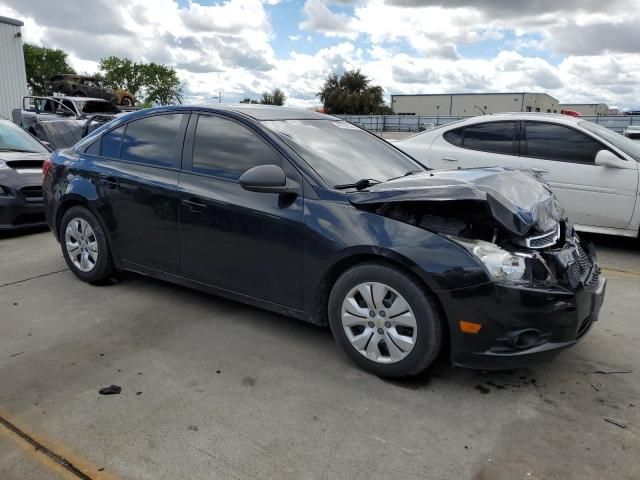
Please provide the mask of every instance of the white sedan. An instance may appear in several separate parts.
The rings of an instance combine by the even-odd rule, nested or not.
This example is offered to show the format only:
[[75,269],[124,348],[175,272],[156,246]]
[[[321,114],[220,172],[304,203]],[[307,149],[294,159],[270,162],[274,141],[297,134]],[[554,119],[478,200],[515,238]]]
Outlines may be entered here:
[[640,224],[639,177],[640,144],[610,130],[579,118],[564,115],[531,113],[506,113],[471,118],[443,126],[408,137],[393,143],[427,166],[436,169],[442,169],[502,166],[531,171],[549,184],[577,229],[582,231],[634,237],[638,236]]
[[632,139],[636,140],[640,139],[640,125],[631,125],[626,128],[624,132],[624,136]]

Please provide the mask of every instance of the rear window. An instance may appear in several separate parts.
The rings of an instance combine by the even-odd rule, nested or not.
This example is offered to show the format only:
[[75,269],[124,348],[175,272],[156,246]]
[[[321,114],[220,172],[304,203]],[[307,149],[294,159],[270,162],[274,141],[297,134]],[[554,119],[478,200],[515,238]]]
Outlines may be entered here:
[[517,132],[516,127],[516,122],[494,122],[471,125],[451,130],[443,134],[443,137],[447,142],[459,147],[493,153],[513,155]]
[[465,127],[462,147],[471,149],[494,153],[507,154],[514,154],[514,143],[516,136],[516,122],[493,122],[488,123],[472,125]]
[[166,167],[178,167],[177,148],[177,140],[180,124],[184,114],[168,114],[166,115],[157,115],[133,121],[127,124],[121,147],[120,158],[131,162],[142,163]]

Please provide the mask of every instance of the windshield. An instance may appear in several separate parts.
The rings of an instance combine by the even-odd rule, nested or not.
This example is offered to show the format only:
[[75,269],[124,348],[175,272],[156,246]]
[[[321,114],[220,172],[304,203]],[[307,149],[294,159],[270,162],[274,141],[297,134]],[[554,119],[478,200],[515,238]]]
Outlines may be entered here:
[[369,179],[383,182],[392,178],[400,177],[410,172],[424,170],[424,168],[406,155],[370,134],[344,121],[330,120],[286,120],[282,121],[263,121],[264,125],[273,131],[296,151],[329,185],[334,186],[351,184],[363,179]]
[[0,124],[0,151],[16,151],[36,153],[48,153],[47,149],[41,144],[18,126],[8,121],[2,121]]
[[109,102],[105,101],[104,102],[98,101],[76,101],[77,106],[80,112],[85,114],[100,113],[119,113],[120,111],[118,108]]
[[639,143],[604,127],[587,121],[579,122],[580,126],[604,139],[640,163],[640,143]]

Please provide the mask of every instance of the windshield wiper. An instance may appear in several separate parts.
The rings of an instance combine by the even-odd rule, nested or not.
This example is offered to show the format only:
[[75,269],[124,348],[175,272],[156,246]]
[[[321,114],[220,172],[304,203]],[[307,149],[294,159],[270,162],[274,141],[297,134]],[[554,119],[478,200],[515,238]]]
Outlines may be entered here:
[[343,189],[354,188],[357,190],[361,190],[367,188],[376,184],[382,183],[381,181],[374,179],[361,179],[354,183],[335,185],[334,188],[337,189]]
[[395,180],[401,178],[402,178],[416,174],[421,173],[423,173],[423,171],[415,170],[411,171],[406,172],[404,175],[403,175],[396,177],[391,178],[386,181],[388,181]]

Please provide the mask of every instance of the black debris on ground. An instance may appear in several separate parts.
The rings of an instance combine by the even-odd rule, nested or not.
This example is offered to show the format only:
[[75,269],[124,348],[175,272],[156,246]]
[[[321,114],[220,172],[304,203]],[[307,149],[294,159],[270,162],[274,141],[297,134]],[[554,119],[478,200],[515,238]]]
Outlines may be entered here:
[[113,395],[120,394],[122,389],[120,386],[116,385],[111,385],[108,387],[100,388],[99,393],[102,395]]

